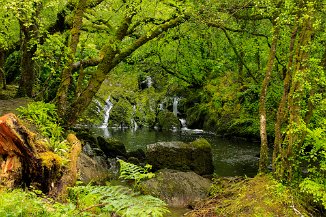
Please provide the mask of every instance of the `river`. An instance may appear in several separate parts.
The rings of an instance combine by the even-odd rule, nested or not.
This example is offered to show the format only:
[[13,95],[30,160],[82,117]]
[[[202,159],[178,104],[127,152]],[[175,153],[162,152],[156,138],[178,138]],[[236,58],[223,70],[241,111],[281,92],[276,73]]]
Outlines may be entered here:
[[190,142],[202,137],[208,140],[212,144],[213,160],[215,170],[215,174],[219,176],[243,176],[252,177],[256,175],[258,170],[259,151],[260,151],[259,143],[247,141],[241,138],[225,138],[199,130],[183,130],[174,132],[170,131],[163,132],[149,129],[140,129],[134,130],[130,129],[110,128],[98,128],[93,131],[98,135],[108,138],[116,138],[125,144],[127,151],[135,150],[139,148],[146,149],[146,145],[157,142],[172,141],[179,141]]

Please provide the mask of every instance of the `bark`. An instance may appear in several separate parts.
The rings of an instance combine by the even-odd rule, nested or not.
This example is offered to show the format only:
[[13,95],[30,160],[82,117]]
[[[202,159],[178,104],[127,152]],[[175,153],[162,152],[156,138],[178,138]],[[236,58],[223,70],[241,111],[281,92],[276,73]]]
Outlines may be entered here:
[[307,47],[310,43],[313,31],[312,22],[311,18],[305,18],[300,35],[297,50],[296,54],[295,71],[294,71],[288,100],[289,116],[289,126],[290,128],[287,135],[287,139],[288,143],[286,148],[282,154],[284,155],[283,159],[283,178],[285,178],[289,181],[291,181],[298,168],[296,164],[301,146],[303,143],[305,131],[305,127],[301,126],[306,124],[301,114],[302,105],[300,105],[300,102],[304,101],[304,95],[302,85],[300,79],[296,79],[297,76],[302,77],[305,81],[307,78],[306,72],[308,65],[307,66],[309,55],[307,51]]
[[0,51],[0,85],[2,85],[2,89],[4,89],[5,91],[6,87],[6,78],[4,69],[5,59],[5,51],[1,50]]
[[265,77],[262,84],[261,92],[259,100],[259,104],[260,126],[261,147],[260,151],[259,172],[260,172],[264,173],[268,171],[268,141],[266,127],[266,103],[267,91],[270,80],[276,54],[277,42],[278,44],[279,30],[280,32],[279,26],[275,26],[273,37],[268,60],[266,70]]
[[83,16],[85,11],[87,7],[87,0],[80,0],[78,4],[74,15],[73,26],[73,27],[70,34],[69,49],[70,51],[68,61],[66,66],[62,73],[61,78],[61,82],[59,88],[57,92],[56,101],[58,112],[60,116],[64,116],[64,114],[67,109],[68,105],[68,101],[69,87],[71,84],[71,79],[74,59],[79,41],[80,33],[81,28],[83,23]]
[[58,200],[63,202],[66,200],[68,192],[68,188],[74,186],[76,182],[78,177],[77,170],[77,161],[82,148],[81,142],[78,139],[74,134],[69,134],[67,137],[67,141],[71,144],[71,148],[69,158],[69,164],[66,169],[62,177],[55,185],[55,186],[50,193],[51,196],[58,199]]
[[[84,111],[90,103],[92,99],[95,95],[99,89],[101,85],[105,79],[108,73],[127,57],[140,47],[149,41],[157,37],[169,29],[174,27],[185,21],[188,18],[178,17],[166,23],[160,25],[154,30],[148,34],[145,34],[135,41],[132,45],[125,49],[119,52],[118,50],[111,47],[111,43],[106,46],[105,51],[104,57],[99,64],[97,69],[86,88],[81,94],[71,105],[69,110],[66,114],[65,119],[67,125],[70,125],[76,123],[77,119]],[[123,33],[127,35],[128,28],[125,28],[123,24],[117,34],[117,38],[123,40]]]
[[[309,98],[309,95],[314,95],[314,89],[311,89],[310,93],[306,94],[303,88],[303,82],[309,81],[309,71],[308,67],[309,57],[308,48],[313,34],[312,19],[312,14],[309,14],[309,16],[303,17],[299,27],[294,27],[292,34],[290,48],[290,58],[288,63],[288,67],[284,83],[284,90],[277,114],[277,120],[275,126],[275,140],[274,145],[275,149],[273,155],[273,164],[275,176],[280,179],[290,181],[300,172],[299,163],[299,154],[306,135],[306,127],[309,122],[313,112],[313,105]],[[286,121],[288,121],[285,135],[283,140],[282,128]],[[307,108],[303,107],[305,101]],[[303,110],[307,110],[304,115]],[[308,94],[308,101],[306,99]]]
[[290,89],[290,85],[292,80],[292,69],[294,57],[294,48],[298,30],[298,27],[295,25],[292,32],[291,37],[289,49],[289,59],[284,80],[283,94],[280,102],[278,108],[275,125],[275,138],[274,142],[273,159],[273,169],[274,173],[279,174],[284,169],[278,168],[277,170],[276,165],[277,161],[282,161],[280,152],[282,149],[283,138],[283,134],[282,132],[283,126],[287,119],[288,110],[287,109],[287,101]]
[[33,97],[33,88],[35,83],[36,77],[35,73],[33,57],[35,52],[36,52],[37,47],[35,44],[31,46],[31,42],[34,37],[35,39],[34,33],[35,35],[36,28],[34,25],[29,27],[24,27],[24,23],[20,22],[21,32],[21,36],[22,36],[21,40],[22,44],[21,45],[21,49],[20,49],[22,54],[20,66],[21,73],[21,77],[19,83],[19,87],[17,92],[17,96],[19,97],[23,97],[27,96],[29,97]]
[[28,130],[14,114],[8,114],[0,117],[0,162],[1,166],[0,173],[0,184],[8,187],[27,186],[32,186],[41,190],[46,193],[50,190],[52,182],[56,180],[60,174],[61,166],[60,157],[51,152],[49,152],[46,146],[40,141],[36,139],[36,134]]

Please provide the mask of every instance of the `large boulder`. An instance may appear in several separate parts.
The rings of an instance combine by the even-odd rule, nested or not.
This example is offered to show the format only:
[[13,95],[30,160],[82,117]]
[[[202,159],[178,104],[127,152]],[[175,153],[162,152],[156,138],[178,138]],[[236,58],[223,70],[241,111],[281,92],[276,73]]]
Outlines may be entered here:
[[122,157],[126,159],[127,155],[126,149],[123,143],[118,140],[112,138],[106,139],[102,137],[97,137],[98,144],[101,149],[105,154],[108,158]]
[[158,142],[147,146],[146,157],[147,163],[151,164],[154,170],[164,169],[164,168],[177,170],[184,171],[193,171],[200,175],[208,175],[214,173],[214,168],[212,158],[212,150],[210,145],[206,139],[200,138],[191,143],[177,142]]
[[169,206],[174,207],[185,207],[193,205],[196,201],[201,200],[207,197],[211,184],[210,180],[202,177],[193,172],[183,172],[172,170],[161,170],[157,173],[155,178],[140,183],[140,188],[142,193],[151,195],[159,198],[165,201]]
[[80,175],[79,176],[79,180],[86,184],[86,185],[90,183],[100,184],[104,184],[111,176],[109,172],[109,166],[107,162],[106,158],[99,156],[95,156],[91,157],[85,154],[86,153],[81,153],[78,159],[78,162],[77,167]]

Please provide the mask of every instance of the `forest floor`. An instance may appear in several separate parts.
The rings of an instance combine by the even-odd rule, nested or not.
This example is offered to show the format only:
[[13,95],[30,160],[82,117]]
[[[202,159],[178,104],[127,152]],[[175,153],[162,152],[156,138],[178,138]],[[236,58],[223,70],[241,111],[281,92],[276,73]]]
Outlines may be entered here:
[[[214,179],[214,184],[211,190],[212,197],[206,200],[198,202],[194,209],[183,216],[194,217],[199,217],[203,216],[207,217],[220,216],[260,216],[264,217],[269,216],[316,216],[311,214],[312,211],[306,209],[307,206],[294,195],[289,188],[274,180],[271,176],[267,175],[261,176],[259,175],[253,178],[243,178],[235,177]],[[17,113],[16,108],[26,105],[33,100],[26,98],[21,98],[15,99],[16,86],[8,86],[8,90],[0,90],[0,116],[10,112]],[[183,215],[176,212],[169,216]]]
[[222,217],[227,216],[242,217],[252,216],[263,217],[286,216],[290,217],[305,216],[319,216],[310,214],[314,211],[307,210],[308,206],[304,206],[305,203],[299,199],[289,188],[276,181],[269,175],[258,175],[253,178],[245,178],[237,177],[216,179],[212,189],[213,197],[204,201],[199,202],[194,210],[188,213],[187,217],[211,217],[215,216]]
[[15,110],[19,107],[22,106],[26,106],[28,103],[33,101],[32,99],[26,98],[15,98],[15,95],[17,90],[17,86],[11,85],[7,85],[7,89],[6,90],[0,89],[0,116],[1,116],[7,113],[13,113],[17,114],[18,112]]

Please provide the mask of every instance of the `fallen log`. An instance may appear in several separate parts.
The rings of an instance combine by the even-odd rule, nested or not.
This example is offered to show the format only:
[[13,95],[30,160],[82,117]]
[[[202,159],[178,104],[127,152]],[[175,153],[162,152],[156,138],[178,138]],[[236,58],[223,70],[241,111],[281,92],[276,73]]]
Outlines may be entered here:
[[55,182],[55,187],[53,188],[49,194],[53,197],[58,199],[60,201],[64,202],[67,196],[68,192],[68,187],[70,187],[74,186],[77,180],[77,161],[82,148],[81,142],[79,140],[74,134],[70,134],[67,136],[67,140],[71,145],[71,147],[69,157],[69,163],[66,168],[60,180],[56,183]]

